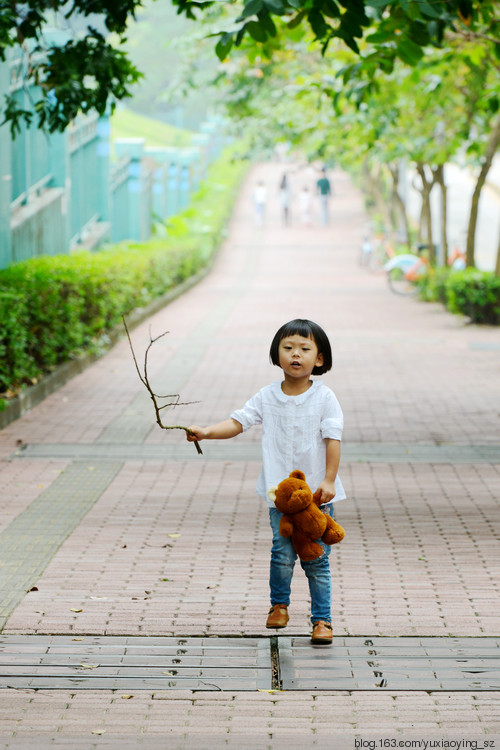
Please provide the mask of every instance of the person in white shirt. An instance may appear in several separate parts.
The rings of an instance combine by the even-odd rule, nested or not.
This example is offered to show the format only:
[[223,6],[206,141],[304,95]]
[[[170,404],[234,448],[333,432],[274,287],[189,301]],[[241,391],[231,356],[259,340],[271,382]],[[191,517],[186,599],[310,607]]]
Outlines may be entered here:
[[300,212],[301,223],[307,226],[311,226],[311,215],[312,199],[312,195],[307,186],[303,186],[299,194],[299,198]]
[[[243,408],[233,412],[228,420],[206,427],[190,426],[187,441],[232,438],[256,424],[262,424],[262,466],[256,491],[268,504],[273,537],[270,567],[271,608],[266,623],[267,628],[284,628],[289,620],[288,610],[292,576],[297,556],[290,538],[284,538],[279,533],[279,522],[282,515],[268,498],[268,492],[296,469],[303,471],[313,492],[321,489],[321,511],[333,516],[333,503],[347,497],[338,473],[343,425],[343,414],[335,394],[319,380],[311,381],[311,375],[321,375],[332,368],[332,353],[328,336],[318,324],[304,319],[297,319],[284,324],[274,336],[270,350],[270,361],[282,369],[284,380],[267,385],[245,403]],[[311,600],[312,643],[332,643],[331,606],[332,599],[329,560],[330,547],[318,540],[324,550],[322,557],[312,561],[300,561],[308,580]]]
[[253,196],[255,212],[255,222],[257,226],[263,226],[267,200],[267,189],[263,181],[261,179],[255,187]]

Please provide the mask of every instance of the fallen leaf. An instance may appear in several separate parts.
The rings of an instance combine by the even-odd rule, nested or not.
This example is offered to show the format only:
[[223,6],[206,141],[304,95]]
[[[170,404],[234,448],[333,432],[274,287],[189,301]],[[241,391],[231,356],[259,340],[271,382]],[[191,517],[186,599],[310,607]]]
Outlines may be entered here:
[[79,613],[83,611],[82,609],[74,608],[70,608],[70,611],[77,613]]
[[36,586],[34,586],[28,590],[28,593],[33,592],[39,591],[38,587]]
[[131,699],[135,696],[131,694],[125,694],[121,696],[122,699],[127,700]]
[[82,637],[75,637],[77,638],[73,638],[72,641],[84,641],[84,638]]
[[170,533],[166,535],[170,538],[174,538],[172,539],[179,538],[181,535],[178,533]]
[[102,735],[106,733],[106,730],[102,729],[97,729],[99,730],[94,730],[93,729],[92,734],[97,735]]
[[100,665],[101,664],[96,664],[80,663],[79,667],[83,669],[95,669],[99,667]]
[[107,597],[103,597],[91,596],[90,599],[95,601],[99,601],[106,600],[109,598]]

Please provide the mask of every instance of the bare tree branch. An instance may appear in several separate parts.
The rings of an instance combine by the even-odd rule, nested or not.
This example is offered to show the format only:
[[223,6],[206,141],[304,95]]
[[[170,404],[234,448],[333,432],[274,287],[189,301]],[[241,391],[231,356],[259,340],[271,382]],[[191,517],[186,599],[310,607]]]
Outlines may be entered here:
[[[166,425],[162,423],[160,412],[163,409],[171,406],[186,405],[197,402],[180,402],[180,398],[179,394],[171,394],[163,396],[154,393],[149,381],[147,369],[149,351],[156,342],[168,333],[167,331],[152,339],[150,330],[150,342],[146,349],[144,359],[144,369],[141,373],[132,344],[128,328],[124,316],[122,318],[135,366],[140,379],[148,391],[152,400],[156,417],[156,421],[160,428],[167,430],[176,429],[183,429],[188,435],[193,435],[192,431],[187,427],[180,425]],[[158,403],[158,399],[175,399],[174,401],[161,405]],[[198,441],[194,440],[194,444],[198,453],[202,455],[202,450]]]

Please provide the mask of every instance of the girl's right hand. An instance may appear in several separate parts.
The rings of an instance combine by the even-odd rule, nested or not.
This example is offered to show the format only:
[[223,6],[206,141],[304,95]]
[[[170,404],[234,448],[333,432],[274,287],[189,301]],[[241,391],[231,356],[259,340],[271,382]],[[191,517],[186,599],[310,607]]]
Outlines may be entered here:
[[206,429],[197,425],[189,426],[190,433],[186,432],[186,438],[188,442],[200,441],[206,438]]

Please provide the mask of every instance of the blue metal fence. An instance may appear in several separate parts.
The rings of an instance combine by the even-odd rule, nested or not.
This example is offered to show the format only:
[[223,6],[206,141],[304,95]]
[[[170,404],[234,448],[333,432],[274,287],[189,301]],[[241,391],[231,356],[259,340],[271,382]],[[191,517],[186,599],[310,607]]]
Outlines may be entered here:
[[[13,140],[6,125],[0,127],[0,268],[20,260],[42,254],[66,253],[76,247],[97,248],[107,241],[117,242],[128,239],[143,241],[150,237],[155,222],[164,220],[188,205],[192,193],[197,187],[208,165],[220,152],[219,129],[214,123],[205,124],[204,132],[193,136],[193,148],[146,148],[144,139],[119,139],[115,141],[116,162],[110,162],[110,130],[108,117],[91,116],[77,118],[64,133],[48,135],[34,127],[23,126],[20,133]],[[36,88],[27,80],[22,57],[9,50],[11,58],[0,66],[0,99],[7,90],[13,93],[25,107],[36,98]]]

